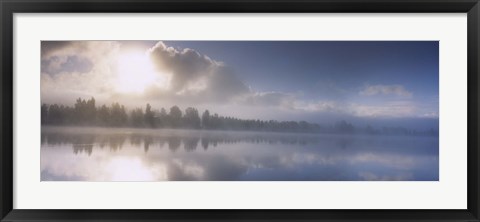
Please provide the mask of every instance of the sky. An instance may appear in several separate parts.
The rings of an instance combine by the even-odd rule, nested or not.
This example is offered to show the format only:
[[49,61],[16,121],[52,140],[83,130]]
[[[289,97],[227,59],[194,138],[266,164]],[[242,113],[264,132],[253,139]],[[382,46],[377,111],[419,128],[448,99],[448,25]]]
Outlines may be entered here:
[[183,109],[190,106],[198,108],[201,112],[208,108],[211,113],[242,118],[306,121],[321,123],[329,123],[343,119],[360,124],[398,124],[438,128],[439,74],[439,45],[437,41],[41,41],[41,103],[60,103],[70,105],[79,97],[86,98],[95,97],[98,105],[119,102],[130,107],[144,107],[146,103],[151,103],[154,109],[167,108],[176,105]]

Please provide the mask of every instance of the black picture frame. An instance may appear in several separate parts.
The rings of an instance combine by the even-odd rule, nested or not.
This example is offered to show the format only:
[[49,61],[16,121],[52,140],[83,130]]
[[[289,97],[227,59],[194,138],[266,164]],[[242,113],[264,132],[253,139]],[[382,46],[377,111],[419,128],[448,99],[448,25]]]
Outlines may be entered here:
[[[479,45],[480,5],[478,0],[335,0],[205,0],[81,0],[0,0],[1,20],[1,36],[0,47],[2,52],[0,61],[1,73],[1,125],[0,142],[1,146],[0,159],[0,221],[197,221],[315,221],[319,220],[338,221],[370,221],[374,220],[403,221],[480,221],[479,168],[480,155],[478,151],[479,139],[478,135],[479,89],[479,62]],[[108,210],[33,210],[13,209],[13,143],[13,118],[15,114],[13,108],[14,97],[13,92],[13,13],[133,13],[167,13],[178,12],[201,13],[289,13],[293,12],[302,13],[312,12],[331,13],[409,13],[417,12],[436,13],[447,13],[462,12],[468,14],[468,151],[468,205],[466,210],[270,210]]]

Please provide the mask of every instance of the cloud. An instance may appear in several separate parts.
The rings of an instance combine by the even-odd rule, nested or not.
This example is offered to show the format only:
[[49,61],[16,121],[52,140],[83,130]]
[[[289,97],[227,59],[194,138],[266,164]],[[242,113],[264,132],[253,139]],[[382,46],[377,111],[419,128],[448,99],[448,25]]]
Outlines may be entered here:
[[425,112],[422,116],[422,117],[429,118],[438,118],[439,116],[438,112],[427,112],[426,114]]
[[245,105],[258,106],[277,107],[288,108],[290,109],[294,107],[295,100],[297,99],[297,96],[293,94],[274,91],[270,91],[268,92],[253,92],[244,97],[238,100]]
[[214,60],[192,49],[187,48],[182,50],[179,50],[169,47],[162,42],[158,42],[155,46],[149,49],[149,55],[159,72],[170,74],[170,79],[168,91],[155,89],[150,89],[149,96],[161,96],[167,92],[168,96],[175,95],[177,99],[184,99],[189,100],[193,99],[198,102],[223,102],[244,94],[249,93],[250,89],[236,76],[233,70],[222,63]]
[[415,103],[408,101],[393,101],[389,102],[385,102],[380,104],[372,105],[360,104],[356,103],[352,103],[348,105],[347,109],[349,113],[355,116],[362,117],[409,117],[414,116],[417,110],[417,107]]
[[108,58],[111,53],[117,53],[120,46],[120,43],[116,41],[41,41],[41,60],[47,60],[57,56],[59,58],[75,56],[86,58],[93,62],[97,63],[97,59],[103,59]]
[[93,67],[93,62],[88,59],[84,57],[80,57],[76,55],[69,56],[60,56],[62,57],[55,56],[48,59],[42,60],[41,72],[53,75],[63,72],[75,72],[86,73],[90,71]]
[[127,99],[134,100],[167,101],[196,104],[209,103],[217,103],[230,101],[237,97],[249,94],[250,90],[237,76],[233,70],[224,64],[209,58],[192,49],[177,50],[160,42],[148,50],[149,57],[156,67],[159,75],[168,75],[168,88],[152,84],[146,87],[144,92],[137,95],[119,92],[115,86],[118,73],[118,58],[126,49],[122,49],[122,43],[115,41],[43,41],[41,45],[42,97],[43,102],[68,102],[76,97],[103,97],[107,100],[123,100]]
[[393,118],[410,117],[415,116],[419,108],[417,104],[413,102],[409,101],[392,101],[384,102],[376,104],[367,104],[351,102],[341,102],[329,100],[311,101],[303,101],[299,100],[294,102],[294,109],[297,110],[313,113],[331,113],[359,117],[380,117]]
[[412,173],[408,172],[407,173],[403,172],[404,173],[401,172],[396,175],[379,175],[371,172],[367,172],[363,171],[358,173],[359,178],[363,180],[370,181],[402,181],[415,180]]
[[295,109],[310,112],[342,112],[342,113],[346,112],[345,108],[343,107],[346,106],[342,103],[337,102],[333,101],[326,100],[322,101],[318,101],[310,102],[299,101],[295,102]]
[[413,94],[405,89],[403,86],[399,85],[374,85],[370,86],[367,86],[358,94],[366,96],[383,95],[393,95],[405,97],[411,97]]
[[54,54],[59,51],[62,51],[62,49],[67,48],[73,45],[74,44],[76,44],[76,42],[70,41],[42,41],[41,44],[41,53],[42,59],[46,59]]
[[[131,53],[132,48],[119,41],[42,41],[41,46],[41,71],[41,94],[42,102],[71,104],[75,98],[81,97],[86,98],[94,96],[99,104],[114,102],[119,102],[129,107],[142,106],[147,102],[155,106],[164,106],[178,105],[183,107],[192,106],[203,109],[210,109],[225,115],[245,116],[249,118],[267,118],[300,119],[298,116],[332,114],[359,117],[410,117],[417,116],[421,117],[438,118],[438,104],[429,105],[411,101],[395,101],[387,100],[380,102],[367,104],[358,101],[348,100],[348,95],[353,93],[339,87],[335,82],[327,79],[317,83],[316,98],[307,98],[303,94],[281,91],[263,91],[251,88],[241,80],[241,74],[221,61],[217,61],[193,49],[186,48],[182,49],[171,47],[160,41],[149,48],[146,52],[155,68],[154,73],[164,82],[147,84],[142,92],[122,92],[117,85],[119,73],[118,62],[120,57]],[[400,85],[369,85],[359,92],[362,96],[387,95],[393,95],[410,98],[413,94]],[[145,53],[146,47],[142,51],[135,49],[141,53]]]
[[112,81],[115,77],[114,69],[115,67],[115,58],[118,54],[120,47],[119,43],[112,41],[66,41],[62,42],[54,41],[42,41],[41,46],[41,84],[42,102],[51,103],[71,103],[73,99],[80,96],[85,97],[95,96],[97,98],[102,97],[107,97],[113,89]]
[[180,51],[166,45],[161,41],[149,50],[150,57],[159,70],[168,72],[172,74],[172,78],[170,81],[170,90],[179,91],[185,89],[189,84],[198,80],[203,77],[205,77],[217,68],[219,64],[205,55],[203,55],[192,49],[187,48]]

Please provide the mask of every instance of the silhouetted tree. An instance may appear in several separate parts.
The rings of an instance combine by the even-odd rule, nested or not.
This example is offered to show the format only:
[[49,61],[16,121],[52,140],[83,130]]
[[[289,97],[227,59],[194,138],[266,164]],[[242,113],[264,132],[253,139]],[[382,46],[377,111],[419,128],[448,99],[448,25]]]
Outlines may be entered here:
[[189,107],[185,110],[184,121],[184,126],[189,127],[187,128],[199,129],[201,126],[201,121],[197,109],[190,107]]
[[150,104],[147,103],[144,116],[144,121],[147,127],[148,126],[154,128],[156,124],[155,123],[154,113],[152,112]]
[[48,121],[48,110],[49,108],[47,104],[42,104],[41,107],[41,124],[46,124],[50,123]]
[[202,115],[202,124],[203,128],[208,129],[212,128],[211,127],[210,119],[210,115],[209,110],[205,110],[203,114]]
[[141,108],[135,108],[137,109],[133,109],[130,114],[130,119],[131,125],[136,127],[140,127],[144,126],[144,119],[145,119],[143,111]]
[[182,112],[178,106],[174,106],[170,108],[169,118],[170,120],[170,126],[173,127],[181,127],[182,117]]
[[98,122],[97,123],[102,126],[110,126],[112,121],[111,119],[111,115],[110,110],[106,105],[102,105],[97,111],[97,118]]
[[111,126],[123,126],[127,125],[128,117],[124,106],[119,104],[120,103],[113,103],[111,107]]
[[156,118],[157,125],[161,127],[167,127],[168,125],[168,115],[165,109],[166,108],[161,108],[161,109],[157,117]]

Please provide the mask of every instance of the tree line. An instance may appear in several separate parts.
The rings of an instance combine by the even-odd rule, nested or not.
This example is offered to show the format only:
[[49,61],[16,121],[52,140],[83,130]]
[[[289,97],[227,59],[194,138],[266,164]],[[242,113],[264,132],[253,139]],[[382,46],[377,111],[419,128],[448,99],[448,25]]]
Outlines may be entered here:
[[112,103],[110,106],[104,105],[97,107],[95,99],[93,97],[87,100],[78,98],[73,106],[60,105],[56,104],[41,104],[41,125],[80,126],[126,127],[149,128],[197,129],[214,130],[235,130],[258,131],[285,132],[328,133],[336,133],[351,134],[355,133],[372,134],[411,135],[438,135],[438,131],[432,129],[425,131],[420,131],[408,129],[401,127],[389,127],[375,128],[371,126],[361,127],[357,127],[346,121],[339,121],[332,125],[323,125],[302,121],[286,121],[250,119],[241,119],[233,117],[221,116],[216,113],[212,114],[207,109],[200,115],[198,110],[193,107],[188,107],[183,111],[176,105],[171,107],[168,111],[164,108],[157,110],[153,110],[151,105],[147,103],[145,108],[135,108],[129,111],[125,106],[118,103]]

